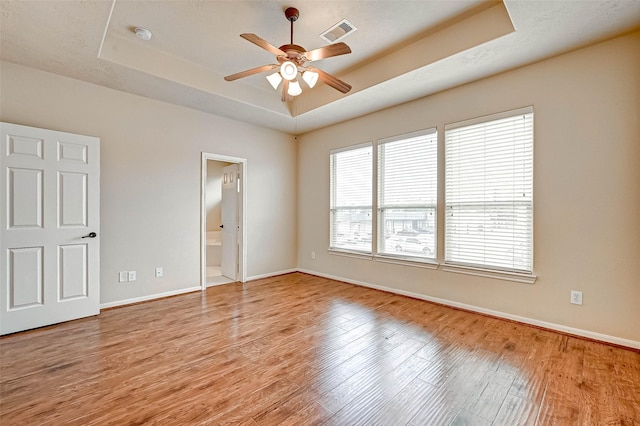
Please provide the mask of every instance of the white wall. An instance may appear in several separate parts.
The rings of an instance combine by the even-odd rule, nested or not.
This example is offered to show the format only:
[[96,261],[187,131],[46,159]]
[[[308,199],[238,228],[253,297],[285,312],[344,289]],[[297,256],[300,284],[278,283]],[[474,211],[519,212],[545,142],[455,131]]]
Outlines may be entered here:
[[[363,117],[302,135],[298,155],[299,178],[298,207],[298,265],[302,269],[413,293],[614,337],[640,343],[640,106],[640,32],[629,35]],[[442,147],[444,124],[521,107],[534,105],[535,123],[534,209],[535,272],[539,278],[533,285],[390,264],[327,254],[329,231],[329,150],[350,145],[437,126]],[[571,289],[584,291],[584,306],[569,304]],[[443,213],[441,204],[439,214],[439,258],[443,256]],[[316,251],[316,260],[311,260],[311,251]]]
[[[247,159],[248,277],[296,268],[296,145],[290,135],[177,106],[113,90],[9,63],[2,62],[0,76],[0,120],[19,124],[99,137],[101,142],[101,303],[109,303],[194,287],[200,284],[200,208],[201,151]],[[137,270],[137,282],[117,283],[117,271]],[[164,278],[153,278],[154,267],[164,266]]]

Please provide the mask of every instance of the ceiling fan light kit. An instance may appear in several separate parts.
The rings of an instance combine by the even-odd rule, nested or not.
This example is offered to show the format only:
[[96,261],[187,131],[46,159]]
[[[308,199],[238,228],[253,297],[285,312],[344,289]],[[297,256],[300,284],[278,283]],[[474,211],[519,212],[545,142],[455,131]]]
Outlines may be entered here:
[[276,73],[266,76],[266,78],[269,82],[273,88],[275,90],[276,90],[283,79],[278,71]]
[[284,79],[282,86],[282,101],[287,101],[303,92],[298,79],[299,74],[310,88],[314,87],[318,80],[343,93],[347,93],[352,89],[350,85],[327,73],[316,68],[308,67],[306,63],[340,55],[351,53],[351,49],[342,42],[329,45],[309,51],[302,47],[293,43],[293,23],[299,18],[299,10],[290,7],[285,10],[285,16],[291,24],[291,33],[290,44],[286,44],[277,48],[255,34],[244,33],[240,36],[275,55],[278,64],[270,64],[244,71],[224,77],[226,81],[232,81],[255,74],[271,70],[280,67],[278,71],[266,77],[271,86],[276,90]]
[[307,70],[302,73],[302,77],[303,79],[307,84],[310,88],[313,88],[318,80],[318,73],[308,70]]
[[288,88],[287,93],[292,96],[297,96],[301,94],[302,93],[302,89],[299,83],[299,82],[294,80],[289,83],[289,87]]
[[282,63],[280,67],[280,73],[282,77],[283,78],[290,81],[296,78],[298,72],[297,67],[294,63],[290,61],[285,61],[287,62]]

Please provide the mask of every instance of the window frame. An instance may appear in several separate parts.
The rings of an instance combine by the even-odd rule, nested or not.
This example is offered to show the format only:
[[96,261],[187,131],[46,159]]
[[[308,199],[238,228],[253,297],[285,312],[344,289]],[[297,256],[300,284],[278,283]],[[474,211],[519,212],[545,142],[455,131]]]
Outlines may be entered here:
[[[495,114],[488,115],[445,125],[444,140],[444,173],[445,177],[444,188],[444,221],[443,238],[445,250],[442,262],[442,269],[449,272],[456,272],[528,283],[533,283],[536,279],[534,272],[534,217],[534,154],[535,136],[534,127],[535,121],[533,105]],[[447,225],[448,217],[447,210],[451,204],[448,191],[450,183],[447,179],[447,175],[450,158],[448,154],[448,133],[452,130],[527,114],[531,114],[531,143],[530,148],[531,152],[530,165],[531,178],[530,182],[531,194],[530,198],[527,202],[531,211],[529,227],[530,231],[529,237],[530,243],[530,270],[522,270],[469,262],[451,261],[447,251],[449,235]],[[480,205],[486,205],[486,198]]]
[[[533,226],[535,218],[534,205],[534,160],[535,130],[532,122],[531,161],[531,246],[531,271],[512,270],[490,267],[474,264],[448,263],[446,252],[447,188],[446,173],[447,169],[446,146],[447,131],[456,128],[523,114],[533,113],[533,106],[520,108],[443,125],[435,125],[425,129],[338,148],[330,149],[330,187],[329,212],[330,216],[329,231],[329,245],[327,252],[331,255],[336,255],[358,259],[405,266],[423,268],[490,278],[532,284],[536,281],[534,259],[535,255]],[[396,255],[379,252],[380,211],[378,187],[379,183],[379,163],[378,158],[379,148],[382,144],[430,133],[436,133],[436,182],[437,192],[435,200],[434,235],[434,258]],[[370,251],[353,250],[339,247],[331,247],[333,227],[333,211],[340,207],[334,205],[332,163],[334,154],[371,146],[371,183],[370,206],[358,206],[358,208],[370,208],[371,216],[371,242]],[[439,251],[440,245],[445,247]]]
[[[376,244],[374,249],[375,257],[379,260],[391,263],[395,263],[399,260],[403,264],[415,262],[434,265],[438,266],[438,204],[439,182],[439,150],[438,131],[436,126],[377,140],[375,146],[375,161],[374,168],[375,172],[374,183],[374,202],[376,213],[375,219],[376,223]],[[380,156],[382,147],[387,144],[416,138],[424,136],[428,137],[432,135],[435,137],[435,155],[433,159],[435,171],[435,184],[436,192],[433,203],[420,205],[414,204],[382,204],[382,189],[380,188],[382,167]],[[388,251],[383,252],[379,249],[383,246],[382,241],[384,237],[384,225],[382,222],[385,210],[400,210],[404,209],[413,210],[433,210],[433,244],[432,257],[413,255],[406,253],[391,253]]]
[[[371,204],[368,206],[363,205],[353,206],[336,206],[336,195],[333,190],[335,180],[333,167],[334,155],[349,151],[353,151],[364,148],[371,147],[372,165],[371,178],[373,187],[374,172],[373,163],[375,156],[375,144],[371,141],[357,144],[330,150],[329,161],[330,188],[329,189],[329,244],[328,251],[331,253],[349,255],[347,256],[358,257],[372,258],[374,249],[374,211],[373,198],[370,198]],[[372,235],[369,251],[332,246],[333,236],[336,231],[333,226],[334,216],[338,211],[353,210],[370,210]],[[372,186],[372,194],[374,189]]]

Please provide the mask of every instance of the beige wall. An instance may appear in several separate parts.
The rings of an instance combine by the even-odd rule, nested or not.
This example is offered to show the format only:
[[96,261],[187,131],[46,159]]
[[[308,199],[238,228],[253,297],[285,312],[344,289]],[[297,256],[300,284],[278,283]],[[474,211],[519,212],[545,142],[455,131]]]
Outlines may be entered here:
[[[640,32],[626,36],[444,92],[416,101],[306,134],[301,137],[298,158],[299,176],[298,211],[298,266],[302,269],[464,304],[484,309],[640,342]],[[535,115],[535,146],[534,207],[535,269],[538,279],[533,285],[350,258],[328,254],[329,150],[363,142],[437,126],[441,145],[445,124],[533,104]],[[570,305],[570,290],[584,291],[584,306]],[[443,215],[441,202],[439,214],[439,258],[443,256]],[[311,251],[316,251],[316,260],[311,260]]]
[[[247,159],[247,236],[247,273],[248,277],[296,268],[296,145],[290,135],[74,80],[3,62],[0,74],[0,120],[20,124],[99,137],[101,142],[101,303],[109,303],[189,288],[200,284],[200,208],[201,151]],[[125,270],[137,270],[137,282],[117,283],[117,272]],[[154,267],[164,267],[164,278],[154,279]]]

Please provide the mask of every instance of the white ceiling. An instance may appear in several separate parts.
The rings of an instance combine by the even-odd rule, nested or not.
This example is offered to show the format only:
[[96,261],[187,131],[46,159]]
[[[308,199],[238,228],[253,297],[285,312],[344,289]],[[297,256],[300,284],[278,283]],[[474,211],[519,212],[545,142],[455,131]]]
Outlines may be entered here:
[[[0,0],[0,59],[120,90],[292,133],[301,133],[391,106],[562,53],[640,28],[640,0],[554,0],[550,1],[506,0],[502,3],[472,0],[372,1],[210,1],[62,0],[36,1]],[[289,5],[300,9],[300,18],[294,23],[294,42],[310,50],[326,45],[318,35],[345,17],[358,29],[343,40],[354,53],[318,61],[314,65],[350,83],[354,87],[346,96],[320,83],[313,90],[303,85],[303,93],[290,104],[283,103],[261,74],[230,82],[223,81],[223,76],[274,62],[271,54],[239,37],[240,33],[254,33],[276,46],[289,43],[290,25],[282,13]],[[137,25],[153,31],[153,38],[148,42],[137,39],[132,30]]]

